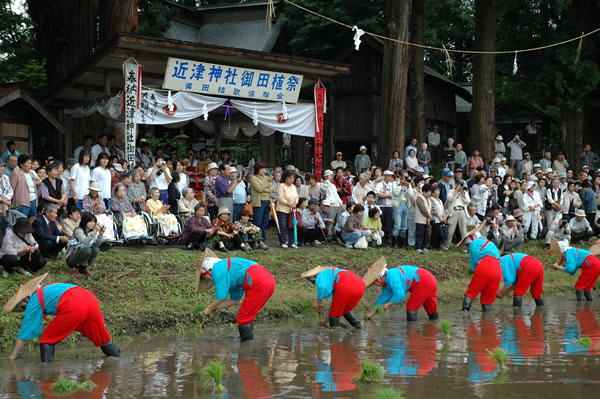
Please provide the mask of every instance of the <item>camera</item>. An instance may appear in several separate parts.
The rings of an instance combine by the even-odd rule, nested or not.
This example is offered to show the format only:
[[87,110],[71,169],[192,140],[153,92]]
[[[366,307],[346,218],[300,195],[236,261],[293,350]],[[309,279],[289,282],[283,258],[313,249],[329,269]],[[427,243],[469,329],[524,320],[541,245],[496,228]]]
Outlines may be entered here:
[[163,160],[161,163],[162,166],[165,166],[166,165],[166,161]]

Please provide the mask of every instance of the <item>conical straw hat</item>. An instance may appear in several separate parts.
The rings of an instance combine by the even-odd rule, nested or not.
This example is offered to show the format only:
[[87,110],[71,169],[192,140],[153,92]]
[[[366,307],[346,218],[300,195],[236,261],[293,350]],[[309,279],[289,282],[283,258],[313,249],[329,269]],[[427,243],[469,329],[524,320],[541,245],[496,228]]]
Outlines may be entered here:
[[382,256],[372,265],[371,265],[366,273],[362,278],[365,283],[366,287],[370,286],[375,281],[386,266],[386,262],[384,257]]
[[590,251],[594,256],[596,256],[600,255],[600,240],[595,242],[594,243],[591,248]]
[[204,252],[202,257],[201,257],[200,261],[196,266],[196,287],[195,292],[198,293],[203,292],[209,289],[213,285],[212,281],[204,279],[201,279],[202,266],[205,259],[208,257],[219,258],[214,252],[207,248]]
[[4,310],[7,312],[12,312],[22,300],[33,294],[37,290],[39,285],[48,277],[48,273],[45,273],[42,275],[34,278],[26,283],[21,285],[13,297],[12,296],[6,304],[5,303]]
[[329,269],[329,267],[322,266],[318,266],[314,268],[301,274],[301,277],[304,278],[309,278],[317,275],[321,272],[325,270]]
[[562,254],[558,241],[559,240],[553,239],[551,241],[549,254],[557,259],[557,261],[561,259],[563,255]]
[[465,242],[466,239],[477,232],[481,231],[485,226],[485,223],[481,223],[481,224],[466,233],[466,234],[457,245],[461,250],[467,250],[468,246]]

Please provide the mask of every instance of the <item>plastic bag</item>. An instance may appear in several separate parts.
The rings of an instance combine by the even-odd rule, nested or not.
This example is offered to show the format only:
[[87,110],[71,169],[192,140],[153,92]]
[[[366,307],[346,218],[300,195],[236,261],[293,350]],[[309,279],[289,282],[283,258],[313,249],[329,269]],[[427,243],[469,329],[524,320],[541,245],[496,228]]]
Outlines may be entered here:
[[356,242],[354,245],[354,248],[357,249],[367,249],[368,245],[367,241],[365,237],[366,236],[361,236]]

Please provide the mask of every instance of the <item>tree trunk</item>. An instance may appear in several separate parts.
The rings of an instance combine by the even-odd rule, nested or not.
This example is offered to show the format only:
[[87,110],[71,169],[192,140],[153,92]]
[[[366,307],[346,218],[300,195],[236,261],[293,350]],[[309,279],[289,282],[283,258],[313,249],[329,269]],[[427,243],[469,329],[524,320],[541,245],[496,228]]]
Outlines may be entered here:
[[[411,57],[410,55],[409,93],[408,97],[410,101],[408,105],[411,124],[411,136],[417,137],[419,143],[426,142],[426,125],[425,102],[424,71],[424,48],[413,46],[410,47]],[[410,21],[410,41],[413,43],[423,44],[424,38],[424,0],[413,0]]]
[[[391,158],[392,152],[396,149],[403,153],[404,149],[407,84],[407,80],[409,60],[409,47],[386,39],[384,46],[384,54],[380,116],[381,128],[378,138],[378,163],[382,164]],[[386,13],[388,36],[392,38],[408,42],[409,36],[409,24],[411,4],[411,0],[388,0]]]
[[100,5],[100,37],[103,42],[110,40],[116,33],[121,32],[129,33],[138,31],[138,4],[139,0],[101,0]]
[[563,117],[565,125],[565,133],[564,152],[570,165],[570,169],[577,171],[581,170],[582,166],[582,161],[579,155],[583,149],[584,105],[583,98],[579,98],[573,107],[569,108],[563,113]]
[[[473,58],[473,98],[471,118],[470,150],[479,149],[485,162],[493,158],[493,144],[495,137],[495,54],[475,54]],[[495,0],[475,0],[475,34],[474,49],[480,51],[495,51],[496,35],[496,22]]]
[[49,91],[57,87],[76,69],[89,59],[93,52],[95,42],[94,38],[93,9],[92,2],[88,0],[64,0],[58,1],[36,0],[27,0],[29,14],[35,24],[36,42],[36,49],[40,58],[46,58],[47,64],[48,87]]

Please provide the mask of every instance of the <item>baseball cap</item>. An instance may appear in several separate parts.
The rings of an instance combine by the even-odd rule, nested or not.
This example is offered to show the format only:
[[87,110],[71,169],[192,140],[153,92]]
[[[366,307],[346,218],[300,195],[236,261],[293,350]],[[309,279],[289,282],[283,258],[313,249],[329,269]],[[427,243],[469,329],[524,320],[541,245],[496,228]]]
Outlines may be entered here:
[[454,174],[451,170],[446,170],[443,172],[443,176],[447,177],[451,177],[455,175]]

